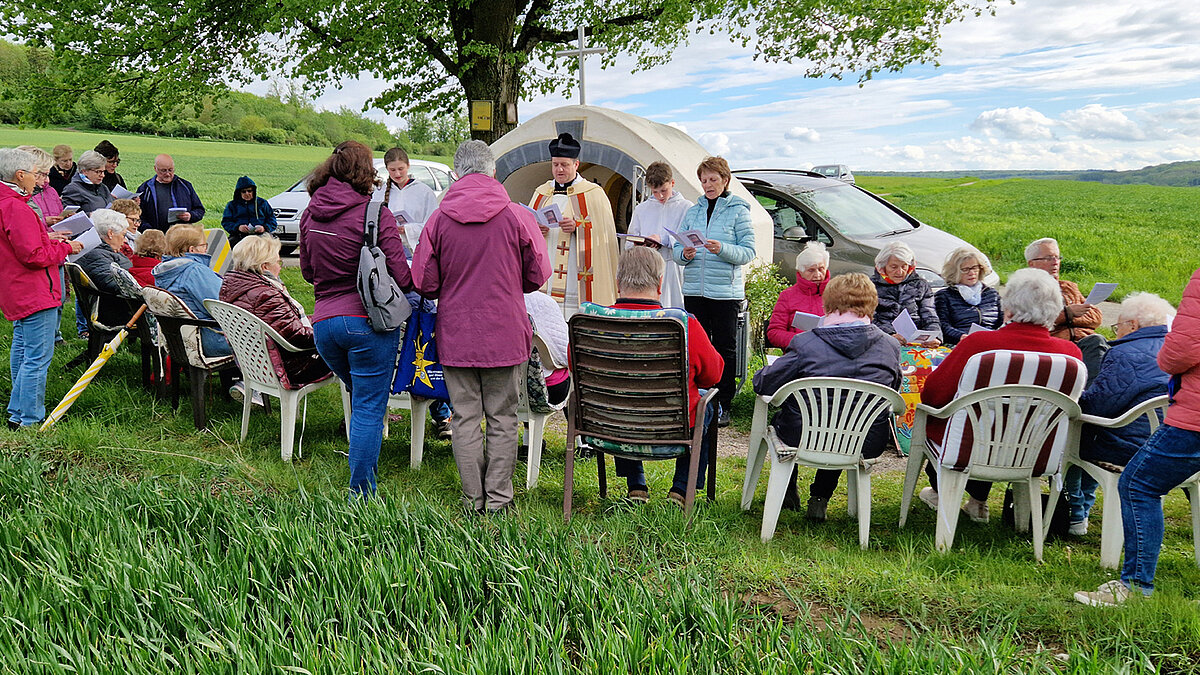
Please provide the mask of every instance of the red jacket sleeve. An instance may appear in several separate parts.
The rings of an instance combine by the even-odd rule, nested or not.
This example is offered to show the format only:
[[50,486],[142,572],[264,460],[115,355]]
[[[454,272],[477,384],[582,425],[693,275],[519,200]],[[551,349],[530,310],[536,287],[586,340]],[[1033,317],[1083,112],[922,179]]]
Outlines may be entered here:
[[714,386],[720,381],[724,366],[723,358],[716,350],[709,339],[706,332],[695,317],[688,315],[688,345],[690,368],[692,372],[693,383],[700,388],[708,388]]
[[794,313],[785,301],[786,289],[779,297],[773,309],[767,329],[767,339],[770,345],[782,349],[787,349],[788,345],[793,337],[801,332],[791,326],[791,318]]
[[46,229],[31,209],[23,207],[19,209],[9,209],[4,220],[4,229],[17,261],[29,269],[39,269],[60,266],[71,252],[71,244],[50,239]]
[[958,382],[969,358],[981,350],[971,348],[977,336],[966,335],[938,367],[926,378],[921,394],[921,403],[938,408],[946,405],[954,399],[958,389]]

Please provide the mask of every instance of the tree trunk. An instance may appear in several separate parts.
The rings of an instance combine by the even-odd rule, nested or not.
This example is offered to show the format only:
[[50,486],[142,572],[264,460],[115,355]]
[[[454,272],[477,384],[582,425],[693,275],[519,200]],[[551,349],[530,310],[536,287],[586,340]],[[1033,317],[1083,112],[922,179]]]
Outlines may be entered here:
[[519,102],[521,73],[518,68],[502,63],[480,63],[477,67],[465,70],[459,79],[465,91],[468,102],[474,100],[490,100],[493,104],[492,119],[493,131],[471,130],[472,139],[481,140],[490,144],[515,128],[517,124],[508,122],[508,106],[511,105],[515,111]]
[[517,124],[507,122],[507,107],[511,104],[515,110],[520,95],[521,71],[528,59],[528,52],[519,52],[514,44],[515,28],[519,14],[524,10],[527,0],[489,0],[485,2],[462,3],[451,8],[450,21],[456,35],[462,36],[461,41],[481,45],[498,50],[499,54],[474,56],[463,61],[458,76],[468,100],[492,101],[492,131],[471,131],[471,138],[491,143],[513,129]]

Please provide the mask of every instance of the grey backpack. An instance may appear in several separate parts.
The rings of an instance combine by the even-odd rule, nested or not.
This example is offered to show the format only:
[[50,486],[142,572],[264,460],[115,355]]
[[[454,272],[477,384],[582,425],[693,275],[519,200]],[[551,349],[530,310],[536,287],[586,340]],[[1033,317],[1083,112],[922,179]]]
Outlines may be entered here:
[[360,252],[357,288],[367,313],[368,321],[375,332],[386,332],[395,330],[405,323],[411,312],[410,304],[398,285],[392,278],[388,270],[386,256],[378,245],[378,226],[384,203],[372,201],[367,206],[364,219],[364,239]]

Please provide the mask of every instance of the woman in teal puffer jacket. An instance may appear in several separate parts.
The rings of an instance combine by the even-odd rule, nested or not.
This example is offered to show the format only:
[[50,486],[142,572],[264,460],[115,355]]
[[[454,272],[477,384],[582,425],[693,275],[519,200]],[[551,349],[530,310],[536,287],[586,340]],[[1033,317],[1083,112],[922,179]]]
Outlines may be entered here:
[[696,230],[702,233],[705,240],[703,247],[685,246],[677,242],[673,248],[675,260],[683,266],[683,293],[686,311],[696,316],[725,362],[717,399],[720,405],[719,426],[725,426],[729,424],[736,367],[736,335],[737,315],[744,297],[744,279],[742,267],[755,257],[755,244],[749,203],[727,190],[732,177],[727,161],[720,157],[708,157],[699,165],[697,172],[704,194],[686,213],[680,225],[680,231]]

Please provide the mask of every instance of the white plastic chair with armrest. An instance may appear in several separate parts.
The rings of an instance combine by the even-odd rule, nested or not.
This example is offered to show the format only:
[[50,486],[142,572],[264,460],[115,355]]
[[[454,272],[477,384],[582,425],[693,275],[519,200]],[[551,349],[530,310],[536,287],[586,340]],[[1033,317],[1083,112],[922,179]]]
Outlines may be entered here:
[[[743,511],[749,508],[765,457],[770,455],[771,465],[765,502],[761,538],[764,543],[773,537],[791,473],[797,465],[830,470],[845,470],[848,475],[848,515],[858,517],[860,546],[865,549],[868,545],[871,507],[870,471],[875,460],[862,458],[863,448],[869,430],[881,415],[889,415],[905,410],[905,402],[895,390],[875,383],[846,378],[813,377],[797,379],[784,385],[772,396],[759,396],[755,403],[753,440],[748,455],[742,502]],[[791,398],[800,411],[801,435],[797,446],[789,446],[780,440],[774,428],[766,425],[768,408],[784,405]]]
[[[1126,426],[1143,416],[1147,417],[1151,433],[1160,425],[1159,411],[1165,414],[1169,398],[1164,395],[1143,402],[1115,419],[1083,414],[1074,424],[1081,428],[1072,437],[1076,442],[1065,449],[1061,469],[1063,476],[1071,466],[1077,466],[1097,481],[1103,494],[1100,565],[1114,570],[1119,565],[1123,544],[1123,525],[1117,486],[1121,471],[1113,471],[1097,463],[1081,459],[1079,443],[1082,424],[1090,424],[1105,428],[1118,428]],[[1047,532],[1061,492],[1061,485],[1056,482],[1051,491],[1048,511],[1045,516],[1045,526]]]
[[[1060,442],[1067,448],[1076,443],[1077,425],[1069,423],[1080,417],[1079,405],[1070,396],[1045,387],[1030,385],[1002,385],[983,388],[960,397],[940,409],[918,403],[913,429],[912,443],[902,496],[900,526],[904,526],[924,457],[939,467],[939,503],[937,511],[935,545],[941,553],[951,549],[959,514],[959,508],[968,479],[1013,483],[1014,491],[1015,523],[1031,522],[1035,558],[1041,562],[1045,530],[1042,523],[1041,478],[1056,473],[1060,464],[1054,452]],[[959,420],[965,438],[970,438],[970,452],[964,466],[946,465],[927,442],[927,422],[929,418],[949,419],[961,413]]]
[[281,413],[281,459],[286,462],[292,459],[296,418],[300,401],[313,391],[333,383],[336,379],[331,375],[297,389],[285,388],[276,373],[270,357],[267,340],[271,340],[281,349],[290,352],[313,351],[295,347],[261,319],[244,309],[218,300],[206,299],[204,306],[221,327],[234,352],[246,389],[244,397],[240,440],[247,438],[253,393],[260,392],[280,399]]
[[[535,489],[539,477],[542,454],[542,444],[546,422],[551,415],[564,409],[569,401],[569,394],[556,404],[545,403],[549,409],[532,410],[526,383],[519,387],[518,418],[526,430],[525,438],[528,449],[526,490]],[[557,362],[542,337],[534,333],[533,338],[533,345],[543,363],[555,370],[566,367],[566,364]]]

